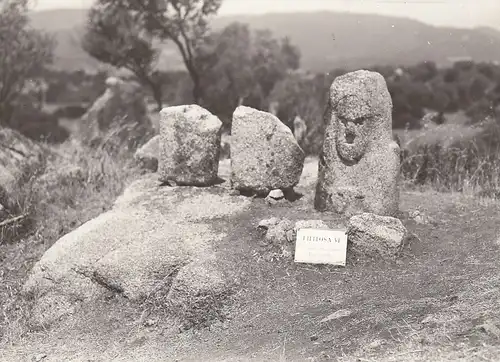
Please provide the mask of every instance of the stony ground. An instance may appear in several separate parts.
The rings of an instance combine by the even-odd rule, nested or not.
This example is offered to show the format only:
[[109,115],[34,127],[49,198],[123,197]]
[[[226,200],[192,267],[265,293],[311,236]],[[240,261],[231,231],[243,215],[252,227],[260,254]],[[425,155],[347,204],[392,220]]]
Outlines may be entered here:
[[[296,219],[322,219],[331,225],[340,222],[334,215],[316,213],[311,207],[316,168],[316,160],[308,160],[298,191],[304,195],[300,200],[269,206],[261,199],[254,199],[248,212],[218,222],[214,226],[228,234],[216,247],[217,259],[234,265],[234,275],[240,279],[241,288],[225,310],[226,319],[205,329],[180,332],[176,325],[150,305],[138,306],[118,297],[101,301],[85,312],[85,319],[68,319],[52,329],[35,331],[3,346],[0,355],[2,361],[216,361],[316,361],[329,360],[352,361],[457,361],[492,361],[500,359],[500,295],[499,232],[500,206],[495,202],[470,198],[462,194],[441,194],[433,192],[403,192],[400,205],[403,211],[420,210],[437,220],[437,225],[423,225],[405,220],[405,225],[419,237],[401,259],[395,263],[351,257],[345,268],[293,264],[284,260],[271,260],[259,243],[262,239],[255,227],[260,220],[274,216]],[[223,163],[220,174],[227,177],[228,165]],[[320,322],[334,313],[328,322]]]

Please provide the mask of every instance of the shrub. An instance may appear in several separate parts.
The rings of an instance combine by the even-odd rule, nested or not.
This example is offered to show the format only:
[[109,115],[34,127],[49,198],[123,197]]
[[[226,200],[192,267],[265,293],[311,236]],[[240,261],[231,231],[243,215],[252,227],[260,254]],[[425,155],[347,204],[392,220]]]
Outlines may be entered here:
[[404,178],[417,185],[428,185],[438,190],[445,191],[487,190],[500,188],[500,160],[497,155],[500,151],[500,126],[497,121],[491,120],[484,125],[482,131],[471,139],[458,141],[446,147],[442,142],[433,144],[423,144],[414,150],[403,149],[402,154],[401,173]]
[[66,129],[59,125],[59,118],[55,115],[36,108],[27,101],[25,101],[17,107],[13,115],[13,122],[11,122],[11,128],[15,129],[27,137],[37,141],[44,141],[50,143],[61,143],[68,139],[70,133]]

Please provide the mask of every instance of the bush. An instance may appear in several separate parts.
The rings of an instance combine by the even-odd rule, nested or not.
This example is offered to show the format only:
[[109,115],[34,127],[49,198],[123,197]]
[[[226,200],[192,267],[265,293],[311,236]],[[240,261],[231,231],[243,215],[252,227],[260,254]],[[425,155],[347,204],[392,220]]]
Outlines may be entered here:
[[3,278],[0,284],[0,299],[2,303],[2,313],[0,313],[0,341],[6,341],[17,338],[27,331],[29,324],[30,301],[21,296],[21,290],[26,275],[33,265],[54,242],[67,233],[112,207],[115,200],[122,192],[124,187],[137,177],[140,173],[134,165],[132,155],[126,151],[112,156],[101,149],[96,150],[75,141],[67,141],[58,145],[48,145],[43,174],[25,180],[10,197],[15,200],[15,207],[8,210],[14,213],[8,217],[26,216],[8,230],[0,227],[0,254],[13,256],[4,258],[0,264],[0,274]]
[[70,105],[68,106],[64,106],[57,109],[53,114],[54,116],[58,118],[77,119],[82,117],[85,113],[87,111],[87,107],[86,107],[82,105]]
[[22,104],[24,105],[18,106],[12,117],[11,128],[17,130],[25,136],[37,141],[44,141],[50,143],[61,143],[68,139],[69,135],[69,131],[59,125],[59,118],[55,115],[36,108],[29,104]]
[[446,147],[441,143],[430,145],[426,144],[419,146],[416,150],[402,149],[401,173],[404,178],[417,185],[428,185],[440,191],[464,191],[468,189],[481,190],[500,189],[500,160],[497,155],[500,151],[500,125],[494,121],[490,121],[478,135],[469,140],[455,142],[450,146]]

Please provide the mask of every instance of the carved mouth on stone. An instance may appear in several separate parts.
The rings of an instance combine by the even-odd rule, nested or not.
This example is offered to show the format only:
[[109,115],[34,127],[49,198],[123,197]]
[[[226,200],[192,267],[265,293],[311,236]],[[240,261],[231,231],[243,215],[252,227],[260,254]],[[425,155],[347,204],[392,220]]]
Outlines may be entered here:
[[354,142],[354,140],[356,136],[354,133],[348,131],[345,133],[345,137],[346,143],[351,144],[355,143]]

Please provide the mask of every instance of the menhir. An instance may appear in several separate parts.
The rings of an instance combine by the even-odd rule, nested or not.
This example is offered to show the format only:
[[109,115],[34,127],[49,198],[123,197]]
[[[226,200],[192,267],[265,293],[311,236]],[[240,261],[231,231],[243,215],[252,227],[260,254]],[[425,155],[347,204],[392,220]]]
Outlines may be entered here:
[[330,89],[329,100],[325,115],[325,136],[319,163],[319,171],[315,197],[315,208],[320,211],[331,211],[349,216],[366,212],[387,216],[393,216],[398,212],[399,196],[398,182],[400,161],[400,147],[392,140],[392,101],[385,80],[379,73],[360,70],[336,78]]

